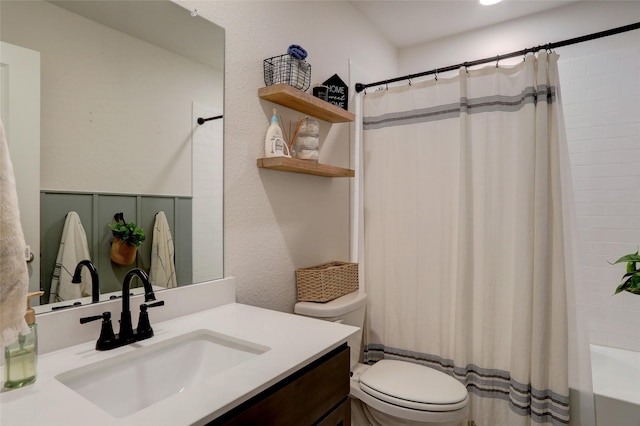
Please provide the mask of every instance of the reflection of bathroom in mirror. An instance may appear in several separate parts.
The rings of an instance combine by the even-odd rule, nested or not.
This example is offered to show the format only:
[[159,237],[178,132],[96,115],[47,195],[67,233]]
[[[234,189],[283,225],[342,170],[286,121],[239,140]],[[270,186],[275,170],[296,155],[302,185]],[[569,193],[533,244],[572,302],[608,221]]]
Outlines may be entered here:
[[[21,1],[3,0],[0,4],[2,55],[2,116],[7,132],[18,185],[22,220],[26,239],[37,258],[30,265],[30,290],[44,289],[41,305],[51,302],[49,292],[56,263],[69,262],[60,269],[68,269],[81,250],[77,247],[59,256],[60,247],[72,240],[63,238],[63,230],[68,212],[76,212],[85,234],[90,255],[98,270],[102,300],[110,293],[119,294],[123,277],[130,268],[138,267],[150,272],[157,212],[164,212],[169,234],[175,247],[175,272],[179,286],[223,277],[222,206],[223,120],[211,120],[199,126],[196,119],[223,115],[224,30],[171,1]],[[109,226],[118,212],[123,212],[127,222],[134,222],[144,229],[146,237],[133,264],[122,267],[110,261],[109,253],[113,237]],[[35,70],[23,74],[40,76],[26,87],[40,86],[39,97],[25,114],[8,94],[21,90],[10,88],[23,63],[10,58],[14,51],[35,56]],[[39,149],[29,137],[31,153],[14,153],[23,145],[21,128],[38,128],[40,160],[33,153]],[[30,177],[38,182],[31,189],[19,184]],[[91,288],[89,274],[82,276],[87,289]],[[65,300],[50,306],[69,306],[71,301]],[[69,224],[66,235],[79,230]],[[31,235],[33,229],[40,229],[40,236]]]

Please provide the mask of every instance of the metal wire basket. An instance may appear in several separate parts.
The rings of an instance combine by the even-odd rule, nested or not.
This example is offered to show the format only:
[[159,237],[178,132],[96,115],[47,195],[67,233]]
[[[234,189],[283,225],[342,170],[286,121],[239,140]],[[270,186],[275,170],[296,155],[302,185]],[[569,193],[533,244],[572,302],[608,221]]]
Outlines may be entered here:
[[264,82],[268,86],[280,83],[285,83],[298,89],[305,91],[309,88],[311,77],[311,65],[305,61],[296,58],[289,54],[277,56],[271,58],[265,59],[263,64],[264,68]]

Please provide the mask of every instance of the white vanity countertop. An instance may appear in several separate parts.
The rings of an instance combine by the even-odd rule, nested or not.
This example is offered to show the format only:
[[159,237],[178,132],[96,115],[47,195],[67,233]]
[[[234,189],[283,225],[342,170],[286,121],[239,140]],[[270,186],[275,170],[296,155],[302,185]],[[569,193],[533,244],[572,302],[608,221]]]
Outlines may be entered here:
[[[95,340],[39,356],[38,361],[38,377],[36,383],[24,388],[0,393],[0,423],[4,426],[137,425],[180,425],[205,424],[281,380],[305,365],[338,347],[359,329],[353,327],[235,303],[231,303],[219,307],[154,324],[152,310],[150,315],[155,334],[153,338],[108,351],[95,351]],[[269,347],[268,351],[207,379],[127,417],[115,418],[58,381],[55,376],[63,372],[110,358],[196,330],[205,329]],[[113,328],[118,331],[117,319]]]

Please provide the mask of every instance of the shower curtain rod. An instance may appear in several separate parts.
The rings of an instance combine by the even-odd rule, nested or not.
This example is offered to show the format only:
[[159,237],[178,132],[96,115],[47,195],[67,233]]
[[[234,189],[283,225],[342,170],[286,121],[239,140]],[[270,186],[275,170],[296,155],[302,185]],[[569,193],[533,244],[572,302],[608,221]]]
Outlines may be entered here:
[[462,67],[468,68],[469,67],[489,63],[494,61],[498,62],[501,60],[520,56],[524,56],[529,53],[534,53],[541,50],[551,50],[556,48],[614,35],[625,32],[640,29],[640,22],[607,30],[558,42],[541,45],[506,54],[488,58],[471,61],[418,73],[367,84],[356,83],[355,89],[358,94],[369,87],[378,86],[387,84],[434,74],[436,75],[440,72],[444,72],[456,70]]

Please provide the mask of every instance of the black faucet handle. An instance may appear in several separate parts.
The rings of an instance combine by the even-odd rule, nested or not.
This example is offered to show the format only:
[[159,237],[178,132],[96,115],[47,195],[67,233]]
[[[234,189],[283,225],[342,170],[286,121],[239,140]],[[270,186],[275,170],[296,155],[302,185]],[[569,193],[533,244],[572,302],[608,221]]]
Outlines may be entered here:
[[163,300],[152,303],[148,304],[149,303],[141,304],[140,307],[141,311],[142,311],[146,312],[147,308],[151,308],[159,306],[164,306],[165,303],[164,300]]
[[166,303],[162,300],[150,304],[144,303],[140,305],[140,312],[138,325],[136,331],[137,340],[143,340],[148,338],[153,337],[154,333],[149,321],[148,308],[154,308],[152,307],[162,306]]
[[101,333],[96,343],[96,350],[106,350],[111,349],[115,346],[116,342],[116,338],[113,329],[111,319],[111,313],[107,311],[99,315],[81,318],[80,323],[82,324],[100,319],[102,319]]
[[83,324],[94,321],[102,319],[106,320],[110,320],[111,316],[111,312],[103,312],[103,314],[99,315],[86,317],[80,318],[80,323]]

